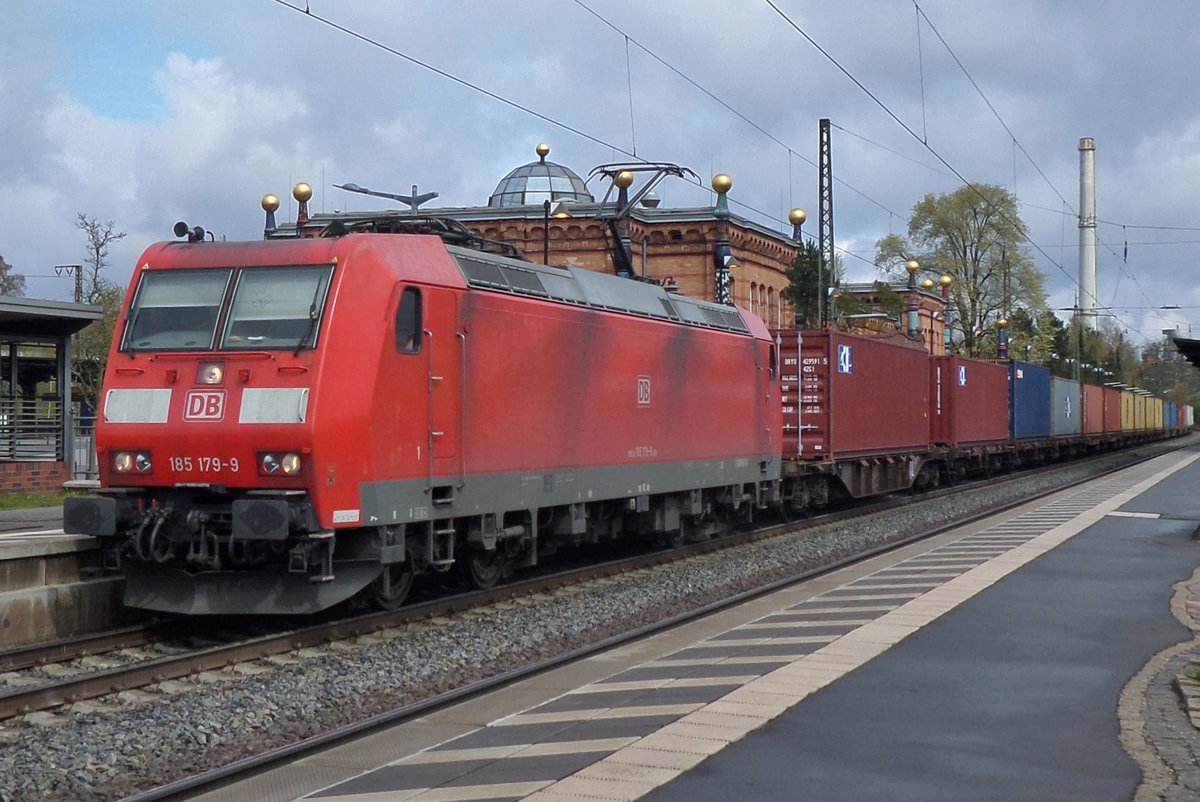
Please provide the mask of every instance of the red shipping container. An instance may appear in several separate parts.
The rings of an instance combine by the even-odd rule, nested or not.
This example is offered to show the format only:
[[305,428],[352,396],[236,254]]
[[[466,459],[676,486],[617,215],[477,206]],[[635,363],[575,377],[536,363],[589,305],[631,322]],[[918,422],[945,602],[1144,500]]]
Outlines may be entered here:
[[1103,432],[1105,427],[1105,397],[1104,388],[1083,383],[1081,387],[1082,397],[1082,415],[1081,426],[1083,434],[1099,434]]
[[1006,365],[978,361],[956,356],[935,356],[930,361],[930,439],[935,444],[955,446],[1008,440],[1010,428],[1008,394],[1009,369]]
[[1186,428],[1187,425],[1186,420],[1187,406],[1183,404],[1177,404],[1176,411],[1176,417],[1175,426],[1178,428]]
[[[823,460],[927,450],[929,442],[928,402],[929,388],[929,355],[924,350],[880,339],[824,330],[803,330],[797,334],[787,333],[780,339],[784,370],[784,456],[808,460]],[[799,399],[787,389],[799,381]],[[796,358],[798,335],[800,358]]]
[[1103,431],[1107,433],[1120,432],[1122,428],[1121,421],[1121,390],[1104,386],[1103,391],[1104,404],[1103,413]]

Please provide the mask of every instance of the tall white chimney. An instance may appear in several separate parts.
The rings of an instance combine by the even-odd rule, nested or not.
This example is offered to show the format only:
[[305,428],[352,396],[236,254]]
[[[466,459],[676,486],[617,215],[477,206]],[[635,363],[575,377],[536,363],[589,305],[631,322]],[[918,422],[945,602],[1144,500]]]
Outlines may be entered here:
[[1089,137],[1079,139],[1080,168],[1079,251],[1079,307],[1083,326],[1092,331],[1097,330],[1096,301],[1096,228],[1094,140]]

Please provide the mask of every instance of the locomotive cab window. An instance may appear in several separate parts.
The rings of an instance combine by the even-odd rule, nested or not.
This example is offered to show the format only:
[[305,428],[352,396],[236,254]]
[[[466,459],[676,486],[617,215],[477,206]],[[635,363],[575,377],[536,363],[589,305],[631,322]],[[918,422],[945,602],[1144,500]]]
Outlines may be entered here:
[[210,349],[213,342],[219,311],[232,271],[228,269],[208,269],[204,270],[143,270],[134,300],[126,319],[122,350],[169,350]]
[[421,350],[422,318],[422,307],[420,290],[409,286],[403,292],[396,312],[396,349],[402,353],[417,353]]
[[230,349],[293,349],[297,351],[315,345],[332,271],[332,266],[292,267],[246,268],[241,271],[234,292],[221,346]]

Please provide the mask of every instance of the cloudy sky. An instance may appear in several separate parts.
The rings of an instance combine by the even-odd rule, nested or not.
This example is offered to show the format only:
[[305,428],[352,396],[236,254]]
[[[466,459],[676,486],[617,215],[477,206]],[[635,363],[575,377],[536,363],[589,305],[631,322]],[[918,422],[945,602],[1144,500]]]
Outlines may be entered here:
[[[533,159],[538,141],[551,143],[551,158],[585,175],[597,164],[637,157],[686,165],[707,181],[715,171],[732,175],[735,211],[784,231],[786,210],[799,205],[816,220],[818,119],[832,119],[836,238],[852,280],[873,278],[872,246],[883,234],[902,233],[913,205],[926,193],[949,193],[961,183],[942,161],[969,180],[1003,185],[1015,191],[1055,308],[1074,305],[1078,264],[1079,138],[1094,137],[1097,149],[1098,297],[1133,339],[1158,338],[1163,328],[1200,326],[1200,81],[1197,77],[1200,27],[1193,0],[1054,2],[1050,0],[851,0],[835,4],[796,0],[391,0],[308,0],[309,15],[275,0],[0,2],[0,254],[28,279],[28,296],[68,300],[73,287],[53,266],[82,261],[86,239],[74,226],[77,212],[113,222],[129,235],[113,249],[110,279],[125,283],[141,250],[183,219],[235,240],[261,236],[260,196],[271,191],[288,200],[294,181],[312,182],[316,211],[386,206],[331,187],[346,182],[406,194],[412,185],[441,193],[434,205],[480,205],[510,168]],[[710,204],[705,189],[675,181],[658,190],[666,206]]]

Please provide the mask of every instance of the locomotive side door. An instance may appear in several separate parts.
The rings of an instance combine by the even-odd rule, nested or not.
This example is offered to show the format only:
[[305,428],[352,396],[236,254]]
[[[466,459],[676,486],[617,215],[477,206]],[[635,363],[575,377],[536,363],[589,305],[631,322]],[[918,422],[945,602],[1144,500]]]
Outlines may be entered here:
[[423,334],[427,359],[428,397],[428,430],[429,480],[435,503],[452,499],[454,488],[463,485],[465,467],[460,443],[463,419],[463,371],[466,340],[459,324],[456,292],[432,287],[427,290]]

